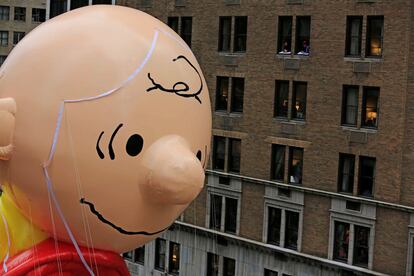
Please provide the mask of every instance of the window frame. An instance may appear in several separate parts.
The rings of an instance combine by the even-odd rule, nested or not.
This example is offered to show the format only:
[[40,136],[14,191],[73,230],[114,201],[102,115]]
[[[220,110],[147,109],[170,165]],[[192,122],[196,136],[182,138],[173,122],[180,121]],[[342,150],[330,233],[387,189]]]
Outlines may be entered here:
[[[288,160],[288,183],[291,184],[298,185],[302,185],[303,172],[304,154],[304,148],[297,147],[293,146],[289,146],[288,151],[289,149]],[[297,182],[293,182],[292,183],[291,178],[293,175],[293,163],[294,151],[297,150],[301,151],[302,159],[299,161],[303,163],[301,165],[300,180]]]
[[[359,157],[358,164],[359,164],[358,169],[358,196],[365,197],[373,198],[375,193],[375,184],[377,161],[375,157],[367,156],[360,155]],[[371,195],[366,195],[362,194],[362,189],[361,185],[362,179],[362,162],[364,162],[365,161],[373,161],[374,165],[373,166],[373,173],[372,177],[367,177],[372,179]]]
[[14,18],[13,16],[14,21],[26,22],[26,17],[27,11],[26,7],[22,7],[16,6],[14,8]]
[[[307,41],[307,45],[310,49],[311,41],[311,24],[312,26],[311,16],[296,16],[295,38],[295,55],[297,55],[303,50],[300,50],[302,45],[303,45],[302,42],[306,40]],[[304,21],[308,20],[309,24],[308,29],[308,36],[304,36],[301,32],[301,24],[299,23],[301,20],[305,20]],[[311,54],[309,50],[308,55]]]
[[[161,238],[157,238],[155,241],[155,248],[154,255],[155,253],[154,260],[154,269],[163,272],[165,272],[167,268],[166,266],[167,260],[167,251],[168,253],[167,243],[166,239]],[[163,242],[164,244],[164,254],[160,254],[160,243]],[[162,263],[160,256],[165,256],[163,257],[164,259]],[[163,266],[160,266],[160,264],[163,264]]]
[[[338,185],[338,192],[341,193],[349,194],[353,194],[355,181],[355,166],[356,156],[352,154],[344,153],[339,153],[338,172],[338,177],[337,181]],[[345,159],[351,160],[351,165],[348,178],[351,182],[351,184],[350,191],[345,191],[342,189],[343,183],[344,169],[343,167],[345,163]]]
[[[225,190],[220,190],[214,189],[214,190],[208,190],[207,203],[206,228],[221,232],[235,235],[239,235],[240,227],[241,203],[241,198],[239,192],[233,192]],[[225,226],[226,213],[227,209],[226,203],[226,198],[230,198],[237,201],[237,214],[235,219],[236,227],[236,232],[226,231]],[[212,228],[210,223],[212,219],[212,208],[211,204],[213,196],[221,197],[220,225],[219,229]]]
[[[345,52],[345,56],[348,57],[361,57],[362,53],[362,36],[363,20],[363,16],[347,16],[346,27],[346,37]],[[358,20],[360,25],[359,27],[358,34],[358,52],[355,56],[355,54],[351,54],[351,48],[353,39],[352,30],[352,23],[354,20]]]
[[[0,33],[0,46],[3,47],[7,47],[9,44],[9,31],[1,30]],[[6,44],[3,43],[5,40]]]
[[[342,100],[341,121],[341,125],[346,126],[357,127],[358,123],[359,111],[359,86],[353,85],[343,85],[342,90]],[[356,93],[356,106],[348,105],[349,91],[353,89],[355,89]],[[347,123],[347,119],[348,111],[350,107],[354,107],[355,109],[355,113],[354,118],[353,118],[355,122],[354,124],[350,123]]]
[[[146,251],[145,245],[143,245],[139,247],[135,249],[134,248],[133,259],[134,263],[136,263],[144,266],[145,265],[145,261]],[[143,260],[139,260],[137,256],[137,252],[140,250],[143,250]]]
[[[219,31],[218,48],[218,52],[231,52],[232,24],[232,16],[220,16],[219,19]],[[228,19],[229,21],[229,27],[228,34],[224,32],[224,24]],[[225,45],[223,44],[226,43]]]
[[[361,108],[361,128],[378,129],[380,110],[379,111],[380,96],[380,87],[367,86],[363,86],[363,92]],[[371,126],[367,124],[365,122],[369,112],[368,113],[367,100],[368,96],[366,95],[370,92],[374,92],[375,90],[376,96],[376,105],[374,110],[376,110],[371,113],[375,113],[375,118],[373,117],[375,121],[375,125]]]
[[[236,53],[245,53],[247,50],[247,40],[248,20],[248,16],[235,16],[234,19],[234,24],[233,45],[233,52]],[[237,45],[238,45],[237,41],[240,37],[243,42],[242,43],[243,46],[239,48]],[[244,24],[245,24],[245,28],[242,28]],[[238,30],[239,26],[242,29]]]
[[[230,78],[231,84],[231,90],[230,109],[230,113],[237,113],[242,114],[243,112],[244,101],[245,83],[245,78],[237,77],[232,77]],[[240,87],[236,87],[236,83],[237,83],[241,86]],[[238,105],[236,105],[236,101],[238,101]]]
[[[271,157],[271,180],[280,181],[284,183],[286,182],[286,171],[285,173],[286,165],[286,151],[288,147],[289,146],[278,144],[272,144]],[[277,156],[277,151],[278,147],[283,154],[281,169],[282,173],[282,177],[278,178],[275,176],[276,172],[275,168],[276,164],[278,164],[281,162],[277,162],[276,158]]]
[[[365,56],[369,58],[382,58],[383,54],[384,38],[384,16],[382,15],[377,15],[373,16],[367,16],[366,29],[366,37],[365,52]],[[376,55],[373,55],[371,51],[370,43],[372,40],[372,36],[371,32],[372,24],[371,26],[373,20],[382,20],[382,27],[380,37],[380,54]]]
[[[275,80],[275,91],[274,112],[274,117],[276,118],[280,118],[289,119],[289,113],[290,115],[289,108],[289,93],[290,95],[289,81],[285,80]],[[279,96],[283,93],[287,93],[285,98]],[[279,108],[279,106],[284,106],[282,105],[286,104],[286,108]],[[282,88],[284,85],[283,90]]]
[[17,45],[25,36],[26,34],[25,32],[21,32],[13,31],[13,45]]
[[[212,149],[213,149],[212,156],[212,166],[213,170],[221,171],[222,172],[236,174],[240,174],[241,170],[242,154],[242,145],[243,139],[236,137],[229,137],[217,135],[213,135],[213,139],[212,140],[213,144]],[[238,158],[239,168],[232,167],[234,162],[232,154],[233,154],[233,149],[232,147],[234,142],[239,142],[240,144],[239,149],[240,147],[240,154]],[[218,166],[217,158],[218,146],[219,142],[223,142],[224,139],[224,163],[223,167]]]
[[[180,271],[181,263],[181,246],[179,243],[171,241],[169,241],[169,246],[168,250],[169,254],[168,255],[168,274],[175,275],[179,275]],[[175,246],[179,247],[178,248],[178,257],[178,262],[175,263],[178,264],[178,269],[177,271],[173,270],[173,265],[174,261],[173,256]],[[174,269],[176,268],[175,266]]]
[[[220,256],[216,254],[211,252],[207,252],[206,272],[206,276],[219,276],[220,270]],[[212,270],[209,269],[211,264],[210,260],[212,260],[213,266],[211,268]],[[216,263],[216,266],[213,265],[215,265]]]
[[179,32],[179,17],[177,16],[169,16],[167,19],[167,25],[178,34]]
[[[292,52],[292,40],[293,20],[293,16],[278,16],[278,38],[277,53],[279,54],[283,54],[283,50],[285,41],[288,42],[288,46],[289,50],[285,52],[287,53],[285,54],[291,54]],[[286,23],[288,24],[287,28],[290,30],[286,35],[284,32],[284,28]],[[290,23],[290,28],[289,26]]]
[[[224,256],[223,257],[223,261],[222,272],[222,276],[233,276],[237,275],[237,263],[236,259],[231,258]],[[232,274],[228,274],[224,271],[226,271],[226,264],[229,262],[233,263],[234,267],[233,267],[234,269]]]
[[9,21],[10,19],[10,6],[4,5],[0,5],[0,21]]
[[[306,116],[307,96],[308,92],[307,94],[308,87],[307,82],[299,81],[293,81],[292,92],[292,99],[290,116],[291,120],[307,121],[306,120]],[[304,91],[304,105],[302,114],[303,118],[298,117],[298,113],[299,113],[297,108],[297,96],[299,89],[300,85],[305,87],[303,93]]]
[[46,9],[38,8],[32,8],[32,22],[35,23],[41,23],[46,21]]
[[[180,34],[181,38],[185,41],[188,46],[189,47],[191,48],[192,43],[193,17],[189,16],[182,16],[181,19],[181,27]],[[190,28],[189,29],[189,32],[186,32],[186,27]],[[187,24],[189,25],[186,25]]]

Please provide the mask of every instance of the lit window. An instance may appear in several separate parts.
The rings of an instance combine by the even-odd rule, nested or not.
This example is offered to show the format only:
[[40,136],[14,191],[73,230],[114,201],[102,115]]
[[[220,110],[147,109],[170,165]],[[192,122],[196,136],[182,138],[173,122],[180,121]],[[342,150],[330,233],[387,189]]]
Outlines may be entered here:
[[8,21],[10,17],[10,7],[8,6],[0,6],[0,20]]
[[26,8],[22,7],[15,7],[14,10],[14,20],[17,21],[25,21],[26,19]]
[[177,275],[179,274],[180,262],[180,245],[176,243],[172,242],[170,242],[169,253],[169,267],[168,269],[170,274]]
[[368,16],[367,19],[367,28],[366,51],[366,56],[375,57],[382,57],[383,41],[384,18],[383,16]]
[[338,188],[339,192],[349,193],[351,194],[353,193],[354,175],[355,156],[354,155],[346,154],[341,154],[340,152],[339,159],[339,167],[338,184]]
[[307,84],[304,82],[293,82],[293,86],[292,105],[292,119],[294,119],[305,120],[306,116],[306,104]]
[[364,87],[363,95],[362,108],[362,113],[361,126],[364,127],[377,128],[378,124],[378,104],[379,92],[379,88],[375,87]]
[[346,56],[360,56],[361,54],[362,29],[362,23],[363,17],[361,16],[348,16],[347,19],[346,45]]
[[291,104],[290,108],[288,103],[289,99],[289,81],[280,80],[276,80],[275,85],[275,95],[274,116],[277,118],[283,118],[295,120],[305,120],[306,118],[307,87],[307,83],[305,82],[294,81],[292,87],[293,87],[292,92]]

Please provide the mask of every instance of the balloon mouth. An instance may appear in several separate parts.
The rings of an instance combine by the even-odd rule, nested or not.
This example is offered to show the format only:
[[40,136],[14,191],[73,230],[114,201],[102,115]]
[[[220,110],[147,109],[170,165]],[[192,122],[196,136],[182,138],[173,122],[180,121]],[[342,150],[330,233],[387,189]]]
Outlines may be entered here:
[[84,199],[86,198],[80,198],[80,203],[88,206],[91,213],[95,215],[100,221],[110,226],[114,229],[118,231],[120,233],[126,235],[141,235],[150,236],[158,234],[168,229],[170,227],[169,226],[163,229],[154,232],[142,231],[130,231],[126,230],[121,227],[116,225],[112,222],[106,219],[102,214],[97,211],[93,203],[92,203],[88,201]]

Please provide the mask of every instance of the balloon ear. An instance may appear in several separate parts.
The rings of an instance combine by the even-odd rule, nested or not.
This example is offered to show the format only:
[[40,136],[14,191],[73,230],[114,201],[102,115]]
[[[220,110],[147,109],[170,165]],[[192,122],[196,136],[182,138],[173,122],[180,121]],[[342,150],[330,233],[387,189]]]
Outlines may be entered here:
[[11,156],[13,149],[12,141],[15,127],[15,123],[16,103],[13,98],[0,98],[0,160],[9,160]]

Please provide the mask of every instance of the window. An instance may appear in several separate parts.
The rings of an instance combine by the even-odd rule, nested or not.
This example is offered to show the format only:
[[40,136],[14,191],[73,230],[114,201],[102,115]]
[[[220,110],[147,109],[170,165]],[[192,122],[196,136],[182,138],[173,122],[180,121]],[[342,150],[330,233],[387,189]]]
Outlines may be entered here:
[[52,18],[63,13],[67,11],[67,0],[50,0],[50,18]]
[[362,110],[362,114],[361,125],[362,127],[377,128],[377,126],[378,120],[377,122],[378,114],[378,104],[379,92],[379,88],[375,87],[364,87],[363,91]]
[[[227,77],[217,76],[216,83],[216,111],[220,111],[241,113],[243,112],[244,86],[244,78],[231,77],[233,78]],[[229,95],[229,86],[231,82],[231,95]]]
[[338,184],[338,191],[341,192],[353,194],[354,178],[354,171],[355,159],[355,155],[348,154],[344,154],[340,153],[339,156],[339,163]]
[[169,251],[169,269],[168,269],[170,274],[177,275],[179,274],[180,260],[180,245],[176,243],[172,242],[170,242]]
[[0,55],[0,66],[4,63],[7,57],[7,55]]
[[359,161],[360,161],[359,166],[359,186],[358,195],[366,196],[371,197],[373,196],[373,189],[375,177],[375,167],[376,159],[371,157],[360,156]]
[[191,47],[192,33],[192,17],[182,17],[181,20],[181,36],[190,48]]
[[342,110],[342,125],[356,126],[357,124],[358,108],[358,87],[356,86],[350,86],[344,85],[343,88]]
[[361,16],[348,16],[347,19],[346,43],[346,45],[345,56],[360,56],[361,54],[362,29],[362,25],[363,17]]
[[289,113],[289,107],[288,103],[289,99],[289,81],[280,80],[276,80],[275,85],[275,98],[274,115],[276,118],[280,118],[296,120],[306,120],[306,110],[307,88],[307,82],[299,82],[293,81],[292,101]]
[[145,245],[135,249],[134,252],[134,262],[144,265],[145,259]]
[[310,32],[311,18],[308,16],[298,16],[296,19],[296,45],[295,52],[300,55],[309,55],[310,41]]
[[240,168],[241,148],[241,140],[239,139],[230,138],[229,141],[229,171],[238,173],[240,172]]
[[279,117],[288,118],[288,107],[289,87],[289,82],[287,81],[276,81],[275,106],[274,115],[275,117]]
[[294,211],[272,207],[268,206],[268,211],[267,238],[267,243],[291,249],[298,250],[299,224],[299,220],[300,212]]
[[[295,53],[298,55],[308,56],[310,53],[310,40],[311,20],[311,16],[297,16],[296,19],[295,42]],[[278,54],[286,54],[290,55],[292,52],[292,26],[293,16],[280,16],[278,26]]]
[[264,269],[264,276],[278,276],[278,272],[267,269]]
[[0,6],[0,20],[8,21],[10,17],[10,7],[8,6]]
[[9,32],[7,31],[0,31],[0,45],[3,46],[8,46],[9,34]]
[[70,3],[70,9],[73,10],[84,6],[88,6],[89,2],[89,0],[71,0]]
[[123,257],[128,260],[132,261],[133,259],[133,251],[128,251],[130,252],[126,252],[122,254]]
[[22,7],[15,7],[14,10],[14,20],[17,21],[25,21],[26,17],[26,8]]
[[23,32],[14,32],[13,35],[13,45],[16,45],[19,41],[20,43],[21,38],[22,40],[23,38],[25,35],[25,33]]
[[[247,24],[248,20],[247,16],[237,16],[234,20],[233,48],[233,52],[237,52],[241,53],[246,52],[247,30]],[[231,38],[232,36],[231,29],[232,31],[232,17],[219,17],[219,27],[218,50],[220,52],[232,52]]]
[[179,17],[168,17],[168,23],[167,21],[168,26],[172,29],[177,33],[179,33]]
[[223,77],[219,76],[217,77],[216,86],[216,111],[227,111],[229,99],[229,77]]
[[44,9],[33,8],[32,11],[32,22],[45,22],[46,18],[46,10]]
[[334,236],[334,253],[333,258],[336,260],[346,262],[348,261],[348,256],[350,229],[350,224],[348,223],[340,222],[336,221],[335,223]]
[[112,4],[112,0],[93,0],[92,3],[93,5],[98,4]]
[[227,138],[219,136],[214,136],[213,141],[213,169],[220,170],[228,172],[236,173],[240,173],[241,153],[241,140],[234,138]]
[[238,78],[234,77],[233,79],[232,77],[232,89],[231,108],[231,112],[239,112],[239,113],[243,112],[243,108],[244,88],[244,78]]
[[284,182],[285,168],[285,158],[286,146],[280,145],[275,145],[272,145],[272,164],[271,175],[271,179],[280,181]]
[[367,19],[367,28],[366,51],[366,56],[373,57],[382,57],[383,41],[384,16],[368,16]]
[[348,210],[351,210],[360,212],[361,210],[361,204],[360,202],[352,201],[347,200],[346,203],[346,207],[344,207]]
[[159,238],[157,238],[155,244],[155,269],[162,271],[165,271],[166,251],[166,240]]
[[289,147],[289,182],[293,184],[300,184],[302,183],[302,179],[303,159],[303,148]]
[[219,274],[219,256],[215,254],[208,252],[207,255],[207,276],[218,276]]
[[355,225],[354,227],[355,231],[355,235],[354,256],[354,265],[364,266],[368,266],[369,246],[369,236],[370,230],[369,228]]
[[236,234],[237,232],[238,208],[238,199],[230,197],[214,194],[210,193],[210,211],[209,228],[219,231],[224,231],[224,232]]
[[222,275],[225,276],[235,276],[235,260],[230,258],[224,257],[223,260],[223,271]]
[[279,18],[278,31],[278,53],[281,54],[291,54],[292,36],[292,17],[290,16],[280,16]]
[[292,107],[292,119],[296,119],[303,120],[306,118],[306,98],[307,84],[304,82],[293,82],[293,86]]
[[218,136],[214,136],[213,143],[213,168],[217,170],[224,170],[225,166],[225,154],[226,142],[226,138],[224,137]]

